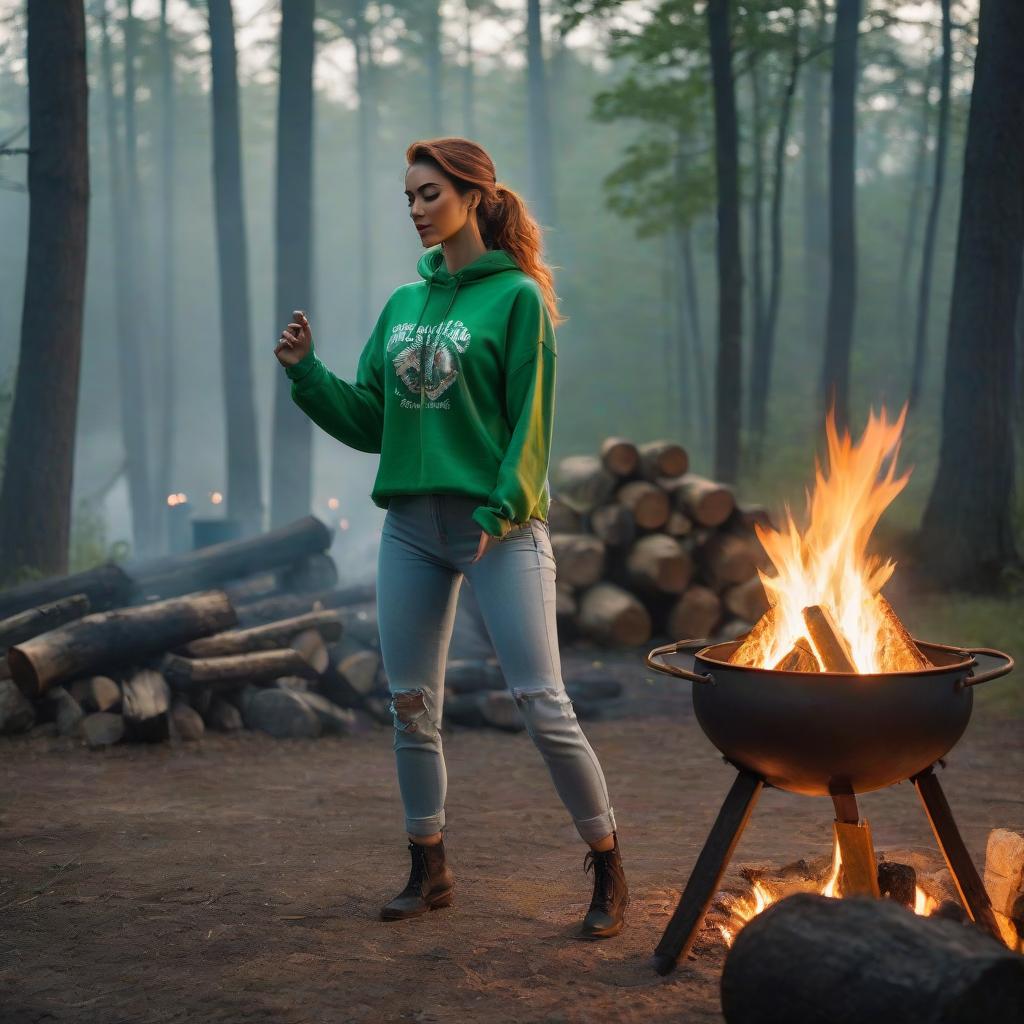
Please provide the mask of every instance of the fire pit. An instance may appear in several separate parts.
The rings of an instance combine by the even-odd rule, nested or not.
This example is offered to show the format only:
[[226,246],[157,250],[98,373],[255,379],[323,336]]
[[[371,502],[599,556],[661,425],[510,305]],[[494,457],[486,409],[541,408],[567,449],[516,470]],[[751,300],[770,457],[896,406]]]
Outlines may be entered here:
[[[895,567],[866,555],[867,538],[881,513],[904,486],[909,475],[894,481],[893,469],[906,409],[894,425],[872,415],[860,445],[838,435],[831,414],[827,423],[831,476],[818,472],[807,531],[800,533],[790,517],[783,532],[757,526],[757,534],[778,573],[761,575],[770,609],[749,633],[732,642],[708,646],[707,640],[683,640],[654,648],[645,660],[652,669],[691,681],[695,715],[706,735],[738,772],[654,955],[657,972],[667,974],[690,948],[761,791],[766,786],[810,796],[831,795],[835,809],[835,840],[846,877],[845,891],[878,896],[877,869],[868,823],[860,819],[856,796],[910,779],[914,784],[969,917],[998,938],[1000,934],[985,889],[967,851],[933,768],[964,734],[972,709],[974,686],[1012,671],[1013,658],[990,648],[962,648],[913,640],[879,592]],[[693,670],[663,660],[665,655],[694,654]],[[984,669],[978,657],[995,659],[999,664]],[[880,470],[888,455],[894,456],[887,473]]]

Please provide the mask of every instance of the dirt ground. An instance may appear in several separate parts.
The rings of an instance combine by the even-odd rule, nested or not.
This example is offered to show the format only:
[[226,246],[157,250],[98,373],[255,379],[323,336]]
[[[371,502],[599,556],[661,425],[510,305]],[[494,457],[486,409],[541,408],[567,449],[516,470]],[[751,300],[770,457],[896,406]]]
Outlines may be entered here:
[[[615,939],[587,943],[570,937],[590,900],[591,876],[582,872],[585,851],[528,736],[464,729],[447,732],[449,850],[456,877],[456,905],[408,922],[380,922],[376,910],[406,882],[408,866],[389,727],[370,727],[355,737],[281,742],[262,735],[209,736],[197,744],[117,747],[93,753],[65,739],[18,737],[0,739],[0,1017],[5,1023],[40,1022],[435,1022],[720,1021],[717,983],[725,950],[706,951],[663,979],[648,962],[733,775],[704,737],[691,712],[687,684],[649,671],[641,651],[607,654],[563,648],[566,673],[599,657],[628,683],[623,717],[583,723],[609,780],[632,897],[625,930]],[[990,827],[1024,827],[1024,747],[1020,720],[984,698],[940,778],[979,868]],[[737,862],[778,862],[825,853],[831,847],[830,801],[766,791],[737,853]],[[861,799],[879,847],[931,847],[931,835],[912,788],[905,784]],[[991,688],[1021,685],[1012,675]]]

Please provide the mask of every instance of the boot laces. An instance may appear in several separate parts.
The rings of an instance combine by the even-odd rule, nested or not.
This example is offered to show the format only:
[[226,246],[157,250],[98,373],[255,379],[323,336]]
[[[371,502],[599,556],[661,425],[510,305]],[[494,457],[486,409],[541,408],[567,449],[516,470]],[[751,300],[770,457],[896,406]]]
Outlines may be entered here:
[[428,875],[425,852],[422,846],[410,840],[408,844],[411,855],[411,866],[409,879],[404,891],[420,893],[422,887],[422,882]]
[[584,859],[584,871],[589,872],[593,867],[594,871],[594,892],[590,908],[608,910],[613,899],[615,888],[613,873],[610,864],[614,849],[609,851],[600,851],[588,850]]

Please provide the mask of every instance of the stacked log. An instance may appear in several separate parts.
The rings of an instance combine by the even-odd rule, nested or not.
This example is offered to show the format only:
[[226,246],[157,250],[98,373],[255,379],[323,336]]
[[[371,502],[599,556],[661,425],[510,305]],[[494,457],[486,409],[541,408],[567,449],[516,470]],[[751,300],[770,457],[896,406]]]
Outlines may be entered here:
[[597,455],[570,455],[555,466],[548,522],[557,566],[557,611],[560,636],[566,641],[582,636],[605,647],[629,647],[647,644],[655,634],[675,639],[707,638],[713,643],[745,633],[769,607],[757,570],[770,566],[754,530],[755,524],[771,525],[770,515],[760,506],[738,507],[733,489],[692,472],[685,447],[665,439],[636,444],[623,437],[608,437]]
[[207,728],[226,732],[253,727],[278,736],[309,736],[353,731],[360,714],[377,710],[387,693],[376,628],[374,585],[338,585],[337,568],[328,553],[330,529],[311,516],[266,534],[144,563],[110,566],[13,588],[0,594],[0,606],[10,613],[0,623],[0,734],[31,731],[75,737],[90,746],[103,747],[123,740],[141,742],[199,738]]

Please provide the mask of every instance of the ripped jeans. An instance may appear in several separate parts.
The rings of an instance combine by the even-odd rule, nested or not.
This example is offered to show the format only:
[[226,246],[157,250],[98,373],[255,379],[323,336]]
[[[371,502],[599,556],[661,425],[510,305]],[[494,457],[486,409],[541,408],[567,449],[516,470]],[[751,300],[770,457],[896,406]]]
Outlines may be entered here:
[[447,776],[440,733],[447,657],[462,579],[469,579],[503,673],[533,741],[547,765],[557,791],[583,840],[594,843],[616,828],[602,768],[577,719],[562,679],[556,625],[555,563],[547,524],[537,518],[513,528],[501,541],[494,541],[481,559],[472,564],[482,529],[470,516],[481,501],[452,493],[392,496],[385,518],[378,557],[377,604],[382,657],[390,688],[398,778],[409,835],[432,835],[444,829]]

